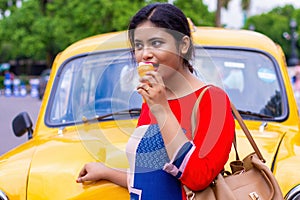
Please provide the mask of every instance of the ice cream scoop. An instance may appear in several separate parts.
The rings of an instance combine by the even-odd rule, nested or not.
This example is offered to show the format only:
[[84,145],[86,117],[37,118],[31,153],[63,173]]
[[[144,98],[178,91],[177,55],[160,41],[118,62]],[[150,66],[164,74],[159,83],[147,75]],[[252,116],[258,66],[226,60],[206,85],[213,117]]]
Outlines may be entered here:
[[140,62],[138,67],[137,68],[139,76],[141,77],[145,76],[145,74],[149,71],[154,71],[155,69],[152,63],[142,62]]

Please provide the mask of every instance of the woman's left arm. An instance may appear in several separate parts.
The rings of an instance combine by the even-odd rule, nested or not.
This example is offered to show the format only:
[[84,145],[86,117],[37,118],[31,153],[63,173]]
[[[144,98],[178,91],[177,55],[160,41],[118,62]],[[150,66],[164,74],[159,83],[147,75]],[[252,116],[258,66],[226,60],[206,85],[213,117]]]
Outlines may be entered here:
[[195,136],[193,142],[186,142],[178,152],[175,158],[169,163],[165,165],[165,170],[181,180],[183,184],[194,190],[201,190],[208,186],[217,175],[224,167],[228,159],[234,135],[234,130],[235,126],[230,106],[230,102],[225,92],[220,89],[215,87],[210,87],[205,93],[200,103],[197,119],[198,123],[195,132]]

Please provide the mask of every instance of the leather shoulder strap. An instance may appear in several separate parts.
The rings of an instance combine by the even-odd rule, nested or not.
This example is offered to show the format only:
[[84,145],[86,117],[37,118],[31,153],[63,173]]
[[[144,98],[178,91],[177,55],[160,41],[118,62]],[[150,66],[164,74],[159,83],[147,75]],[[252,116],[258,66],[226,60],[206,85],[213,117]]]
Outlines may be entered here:
[[192,134],[192,138],[194,138],[195,134],[195,130],[197,122],[197,117],[196,117],[198,110],[200,102],[203,96],[207,89],[208,90],[210,86],[211,85],[206,85],[208,86],[203,86],[205,87],[201,92],[196,101],[193,108],[191,116],[191,124]]
[[239,124],[247,138],[255,152],[260,160],[265,163],[266,162],[261,153],[252,136],[246,125],[243,120],[241,116],[233,104],[231,102],[231,108],[233,112],[233,113],[237,120]]
[[[235,107],[232,102],[230,102],[232,111],[235,117],[243,131],[251,145],[258,157],[261,161],[265,163],[266,162],[261,153],[251,134],[243,120],[239,113]],[[192,111],[191,118],[192,137],[193,139],[195,135],[195,130],[197,122],[197,117],[196,117],[198,110],[200,102],[205,92],[205,91],[209,89],[210,85],[207,85],[201,92],[199,96],[196,101]],[[236,145],[235,141],[234,142],[235,144],[233,145]],[[236,146],[235,147],[236,149]]]

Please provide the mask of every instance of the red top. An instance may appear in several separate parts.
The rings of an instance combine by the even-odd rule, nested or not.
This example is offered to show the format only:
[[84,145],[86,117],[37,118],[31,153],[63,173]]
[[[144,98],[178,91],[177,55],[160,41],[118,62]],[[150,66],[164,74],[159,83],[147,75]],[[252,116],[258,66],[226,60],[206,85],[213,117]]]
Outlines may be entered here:
[[[214,86],[210,86],[203,96],[199,105],[197,116],[198,122],[196,126],[194,139],[192,141],[191,126],[191,114],[196,101],[204,87],[190,94],[180,98],[168,101],[173,112],[186,135],[191,141],[192,148],[184,147],[179,147],[178,152],[184,152],[184,158],[180,158],[180,162],[174,160],[169,163],[167,163],[164,170],[172,174],[178,178],[183,184],[193,190],[201,190],[208,186],[223,168],[228,159],[234,135],[234,131],[235,127],[229,99],[224,91],[219,88]],[[147,104],[145,102],[142,107],[142,111],[138,123],[138,127],[143,125],[156,124],[156,119],[151,113]],[[178,171],[174,174],[174,169],[170,169],[169,167],[174,168]]]

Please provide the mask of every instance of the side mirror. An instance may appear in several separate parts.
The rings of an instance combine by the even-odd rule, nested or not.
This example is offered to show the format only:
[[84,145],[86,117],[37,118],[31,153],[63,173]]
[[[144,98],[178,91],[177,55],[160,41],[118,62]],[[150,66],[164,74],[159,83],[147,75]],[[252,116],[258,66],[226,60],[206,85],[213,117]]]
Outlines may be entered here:
[[33,128],[32,130],[33,125],[30,117],[27,112],[22,112],[15,117],[12,122],[12,126],[15,136],[19,137],[23,136],[27,131],[28,133],[28,139],[30,139],[32,138]]

